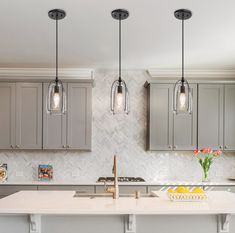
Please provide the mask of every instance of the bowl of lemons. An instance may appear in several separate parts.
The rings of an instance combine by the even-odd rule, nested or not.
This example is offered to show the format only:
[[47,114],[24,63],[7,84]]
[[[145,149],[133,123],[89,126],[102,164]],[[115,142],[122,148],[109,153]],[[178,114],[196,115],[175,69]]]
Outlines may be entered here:
[[206,201],[208,198],[207,193],[200,187],[196,187],[191,190],[188,187],[180,186],[178,188],[174,189],[168,189],[168,196],[171,201],[187,201],[191,202]]

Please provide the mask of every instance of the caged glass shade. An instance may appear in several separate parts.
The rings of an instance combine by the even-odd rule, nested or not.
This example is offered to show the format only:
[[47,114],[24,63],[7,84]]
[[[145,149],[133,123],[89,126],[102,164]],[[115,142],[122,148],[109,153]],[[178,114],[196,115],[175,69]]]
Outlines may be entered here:
[[111,112],[114,114],[120,114],[124,113],[128,114],[129,112],[129,95],[128,90],[126,84],[124,80],[118,81],[120,80],[117,80],[113,82],[111,89]]
[[174,89],[174,96],[173,109],[176,114],[191,114],[192,112],[192,91],[187,81],[185,80],[180,80],[175,84]]
[[48,89],[47,108],[48,113],[51,114],[60,115],[65,113],[66,111],[66,96],[64,88],[62,82],[59,80],[53,80],[49,85]]

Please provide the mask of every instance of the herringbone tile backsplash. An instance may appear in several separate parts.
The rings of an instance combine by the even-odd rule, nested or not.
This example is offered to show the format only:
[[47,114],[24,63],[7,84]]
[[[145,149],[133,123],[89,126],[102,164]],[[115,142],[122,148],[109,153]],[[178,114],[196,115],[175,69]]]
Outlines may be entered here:
[[[149,77],[145,71],[128,71],[124,72],[123,76],[128,86],[130,94],[130,115],[112,115],[110,112],[110,88],[112,83],[117,77],[116,72],[112,71],[97,71],[95,75],[95,86],[93,89],[93,127],[92,152],[27,151],[17,152],[4,151],[0,152],[0,162],[8,164],[9,172],[9,181],[14,182],[29,182],[36,179],[37,175],[37,168],[38,164],[52,164],[54,168],[54,180],[60,182],[78,181],[83,182],[94,182],[100,176],[111,176],[112,164],[114,154],[118,155],[119,176],[140,176],[144,178],[148,181],[167,180],[186,180],[201,181],[201,170],[197,160],[193,157],[192,152],[148,152],[145,150],[146,142],[146,123],[147,107],[146,91],[143,85]],[[235,176],[235,154],[225,154],[213,164],[210,175],[213,180],[220,180],[230,176]],[[23,176],[18,175],[23,173]]]

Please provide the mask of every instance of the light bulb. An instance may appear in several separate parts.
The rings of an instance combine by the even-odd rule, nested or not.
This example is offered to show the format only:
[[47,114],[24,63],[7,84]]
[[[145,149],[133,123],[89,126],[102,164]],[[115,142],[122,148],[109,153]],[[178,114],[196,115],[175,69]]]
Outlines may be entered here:
[[116,101],[116,105],[118,110],[122,110],[123,106],[123,100],[124,102],[123,93],[117,93]]
[[58,92],[55,92],[53,95],[53,108],[55,109],[59,109],[60,103],[60,96]]
[[186,94],[184,93],[180,93],[179,100],[179,108],[180,110],[184,110],[186,106]]

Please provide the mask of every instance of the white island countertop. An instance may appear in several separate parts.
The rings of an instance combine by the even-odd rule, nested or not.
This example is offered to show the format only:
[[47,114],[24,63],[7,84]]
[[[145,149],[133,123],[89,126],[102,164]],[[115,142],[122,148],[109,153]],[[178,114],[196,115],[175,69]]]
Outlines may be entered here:
[[208,200],[204,202],[172,202],[165,197],[158,198],[156,197],[142,197],[139,199],[135,199],[132,197],[122,197],[116,200],[115,200],[110,197],[103,197],[93,198],[83,197],[73,198],[74,191],[22,191],[1,199],[0,200],[0,214],[57,214],[69,215],[73,214],[80,215],[94,215],[98,214],[103,215],[124,215],[128,214],[141,215],[179,215],[192,214],[190,215],[207,214],[235,214],[235,194],[223,191],[214,191],[208,192]]

